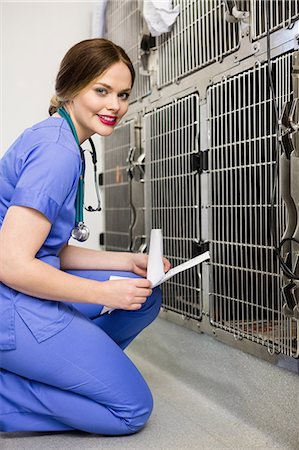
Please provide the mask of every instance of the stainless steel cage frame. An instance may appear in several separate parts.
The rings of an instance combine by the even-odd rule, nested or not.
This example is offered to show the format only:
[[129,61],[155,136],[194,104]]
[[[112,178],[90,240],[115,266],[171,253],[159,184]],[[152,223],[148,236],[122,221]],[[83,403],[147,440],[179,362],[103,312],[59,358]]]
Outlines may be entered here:
[[[127,171],[138,169],[131,179],[143,186],[143,168],[146,180],[145,203],[141,188],[139,200],[132,206],[145,213],[146,221],[142,219],[137,233],[144,249],[144,236],[149,236],[150,227],[163,227],[165,238],[165,254],[176,264],[193,256],[197,245],[205,241],[209,242],[212,262],[203,264],[198,270],[186,272],[164,285],[164,303],[161,316],[197,331],[208,333],[222,341],[280,365],[288,365],[298,372],[299,336],[299,321],[282,315],[282,301],[280,289],[284,281],[269,236],[269,207],[274,178],[273,174],[275,155],[274,115],[267,77],[267,26],[265,5],[257,0],[199,0],[174,0],[173,5],[181,5],[181,12],[171,32],[157,39],[157,47],[151,50],[153,57],[157,56],[156,70],[151,73],[151,94],[132,104],[128,117],[133,120],[137,116],[142,138],[137,157],[127,161]],[[286,0],[284,13],[278,0],[272,0],[270,12],[270,51],[279,111],[283,102],[292,96],[290,64],[291,53],[298,48],[299,25],[298,3]],[[284,205],[278,188],[275,201],[277,236],[281,238],[287,217]],[[199,40],[199,36],[204,36],[207,48],[203,49]],[[193,101],[196,105],[196,113],[189,109]],[[226,41],[226,36],[230,36],[230,40],[219,46],[220,41]],[[189,127],[176,127],[180,121]],[[127,222],[123,221],[122,229],[126,230]],[[114,31],[118,27],[115,14]],[[129,205],[132,197],[123,200]],[[120,26],[124,18],[124,12],[119,20]],[[115,9],[118,2],[111,2]],[[188,178],[190,185],[183,184]]]
[[103,186],[105,201],[105,207],[104,211],[105,217],[105,245],[107,250],[128,251],[131,247],[132,210],[131,207],[131,186],[128,174],[128,158],[130,153],[135,147],[135,121],[132,120],[117,127],[112,135],[106,138],[104,156]]
[[291,28],[299,17],[299,4],[297,0],[272,0],[268,2],[263,0],[250,0],[251,22],[251,36],[254,41],[266,35],[267,25],[267,13],[266,8],[269,7],[269,19],[270,27],[269,31],[272,32],[281,28]]
[[[201,1],[193,0],[174,0],[174,6],[180,5],[180,13],[172,31],[157,38],[158,64],[158,85],[160,88],[168,84],[178,80],[184,76],[207,65],[220,60],[228,54],[237,50],[240,44],[240,23],[228,23],[225,18],[226,10],[225,0],[217,0]],[[214,32],[218,29],[218,33]],[[209,45],[205,44],[209,41]]]
[[[276,152],[275,116],[268,81],[268,68],[266,64],[258,64],[252,69],[230,78],[225,79],[208,89],[210,141],[209,145],[211,186],[210,210],[212,227],[210,236],[211,248],[210,318],[213,326],[220,327],[241,338],[245,337],[268,347],[270,352],[281,352],[291,356],[299,356],[299,350],[297,346],[298,333],[296,320],[284,317],[282,310],[284,302],[281,293],[283,281],[278,261],[271,242],[270,224],[271,218],[271,200],[274,183]],[[275,74],[276,98],[280,114],[285,101],[290,101],[292,91],[291,74],[292,53],[288,53],[272,61],[272,69]],[[277,241],[279,241],[285,227],[285,214],[279,187],[276,192],[275,205],[278,228],[277,233]]]
[[[182,98],[176,99],[171,103],[146,114],[144,118],[144,146],[146,158],[145,170],[146,178],[146,197],[147,223],[150,228],[161,228],[163,232],[164,254],[176,266],[196,255],[200,241],[199,212],[200,197],[199,176],[197,168],[199,129],[199,94],[192,94]],[[164,306],[173,311],[181,313],[190,318],[200,319],[202,308],[200,290],[200,276],[196,267],[184,273],[179,274],[163,286],[164,296]]]
[[144,156],[141,150],[140,139],[140,130],[139,119],[138,117],[118,125],[115,129],[114,133],[110,136],[105,138],[104,159],[104,169],[102,174],[105,199],[104,213],[105,215],[105,232],[101,236],[102,245],[105,245],[107,250],[124,251],[144,251],[146,246],[146,241],[144,221]]

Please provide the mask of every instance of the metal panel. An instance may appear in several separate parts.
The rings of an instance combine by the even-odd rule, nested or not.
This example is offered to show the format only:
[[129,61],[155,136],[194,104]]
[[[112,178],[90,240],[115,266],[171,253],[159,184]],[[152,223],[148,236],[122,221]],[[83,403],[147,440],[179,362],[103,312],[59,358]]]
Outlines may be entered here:
[[131,239],[130,230],[132,219],[132,213],[130,204],[131,188],[130,181],[128,175],[128,156],[131,148],[135,147],[134,121],[130,121],[115,128],[114,133],[110,136],[105,138],[104,167],[103,180],[104,184],[103,186],[105,198],[105,248],[108,250],[129,250],[131,245]]
[[173,82],[202,67],[213,62],[221,60],[225,56],[234,51],[239,47],[240,41],[240,24],[236,23],[228,23],[225,18],[226,8],[225,1],[219,0],[174,0],[173,5],[180,5],[180,13],[174,26],[172,31],[157,38],[158,56],[158,86],[161,87]]
[[143,21],[138,6],[138,0],[114,0],[109,2],[108,0],[106,21],[107,31],[107,38],[124,48],[132,62],[136,73],[136,77],[133,89],[130,98],[130,103],[140,99],[150,94],[150,77],[147,75],[141,75],[140,71],[141,67],[140,58],[140,46],[142,35]]
[[135,146],[132,145],[130,155],[128,159],[128,167],[130,175],[131,189],[132,226],[132,235],[131,250],[134,252],[144,252],[146,248],[145,219],[145,210],[144,187],[144,160],[145,156],[141,144],[141,128],[137,123],[141,123],[139,115],[135,125]]
[[[199,95],[193,94],[150,112],[144,115],[146,167],[146,206],[150,214],[148,223],[153,228],[162,228],[164,239],[164,253],[172,262],[175,266],[191,258],[194,251],[194,245],[199,239],[199,176],[192,166],[193,157],[198,151],[199,123]],[[187,317],[200,318],[202,309],[200,291],[200,278],[195,268],[178,275],[163,285],[164,297],[164,306],[168,309],[178,312]]]
[[[296,321],[283,316],[281,290],[283,280],[270,238],[270,207],[274,181],[275,159],[275,117],[268,83],[267,64],[257,64],[254,68],[231,78],[227,78],[208,89],[210,142],[211,198],[211,270],[212,280],[210,285],[211,299],[211,307],[210,316],[212,324],[234,334],[236,338],[245,338],[266,346],[270,352],[280,352],[294,356],[298,351],[298,330]],[[291,54],[286,54],[273,61],[272,68],[274,74],[276,95],[280,112],[285,101],[289,100],[292,92],[291,85]],[[285,225],[285,211],[278,187],[275,200],[276,221],[278,225],[277,242],[281,238]]]
[[266,9],[268,6],[269,16],[269,31],[272,32],[283,27],[290,28],[296,19],[297,21],[299,17],[299,4],[298,0],[251,0],[251,35],[253,40],[259,39],[266,34],[267,26],[267,13]]

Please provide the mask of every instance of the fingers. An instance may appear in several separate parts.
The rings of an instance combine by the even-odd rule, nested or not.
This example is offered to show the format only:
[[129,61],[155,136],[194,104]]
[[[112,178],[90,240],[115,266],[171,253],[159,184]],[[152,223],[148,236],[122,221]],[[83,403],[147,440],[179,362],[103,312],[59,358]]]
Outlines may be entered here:
[[149,280],[140,278],[134,278],[136,279],[131,279],[135,281],[135,285],[140,288],[150,288],[152,287],[152,283]]
[[138,291],[137,289],[137,295],[138,297],[136,298],[145,298],[145,299],[151,295],[152,295],[152,289],[150,288],[137,287]]
[[132,302],[129,308],[131,310],[136,310],[140,309],[147,299],[152,293],[152,289],[146,288],[148,289],[138,287],[137,288],[135,291],[135,293],[131,301]]
[[147,270],[145,269],[140,268],[136,266],[135,270],[134,268],[134,273],[136,273],[136,274],[141,276],[142,277],[146,277],[147,274]]
[[150,281],[146,279],[132,278],[131,279],[121,280],[112,280],[115,282],[124,283],[124,287],[126,285],[125,291],[121,301],[121,309],[132,310],[136,310],[140,309],[147,299],[152,293],[151,285],[152,286]]
[[152,284],[149,280],[141,278],[134,278],[130,279],[131,284],[138,290],[134,292],[135,295],[148,297],[149,296],[152,294]]
[[163,259],[164,269],[165,273],[169,271],[171,267],[171,263],[166,259],[168,258],[163,257]]
[[152,289],[145,289],[139,288],[138,287],[137,296],[141,298],[141,297],[145,297],[145,298],[149,297],[152,293]]
[[137,303],[139,304],[134,304],[130,305],[130,308],[129,306],[128,310],[132,310],[132,311],[141,309],[142,305],[143,304],[141,304]]
[[152,290],[150,289],[141,289],[139,288],[136,290],[130,295],[132,299],[132,302],[140,302],[144,303],[148,297],[152,294]]
[[124,308],[124,309],[129,310],[137,310],[141,309],[143,305],[146,301],[147,299],[143,297],[135,297],[132,303],[131,303]]

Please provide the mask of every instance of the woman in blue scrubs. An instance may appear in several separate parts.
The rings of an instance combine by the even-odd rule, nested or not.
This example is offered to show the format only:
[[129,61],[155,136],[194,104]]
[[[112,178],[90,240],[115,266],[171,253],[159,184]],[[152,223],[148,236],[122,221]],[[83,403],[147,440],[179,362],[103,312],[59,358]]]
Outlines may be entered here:
[[[0,310],[1,319],[0,340],[0,431],[37,431],[78,430],[109,435],[124,435],[136,432],[144,426],[150,416],[153,404],[151,392],[140,373],[123,351],[127,346],[158,314],[162,296],[158,288],[152,290],[150,282],[146,278],[147,256],[140,254],[96,251],[67,244],[75,222],[75,203],[82,162],[78,145],[95,134],[108,137],[127,111],[129,97],[135,77],[133,66],[123,49],[104,39],[92,39],[81,42],[70,49],[62,61],[56,82],[56,94],[50,103],[50,117],[26,130],[7,151],[0,163]],[[72,121],[78,141],[68,123],[58,111],[62,107]],[[104,306],[113,309],[111,313],[100,315]],[[123,276],[128,279],[109,280],[111,275]],[[171,265],[164,258],[165,272]]]

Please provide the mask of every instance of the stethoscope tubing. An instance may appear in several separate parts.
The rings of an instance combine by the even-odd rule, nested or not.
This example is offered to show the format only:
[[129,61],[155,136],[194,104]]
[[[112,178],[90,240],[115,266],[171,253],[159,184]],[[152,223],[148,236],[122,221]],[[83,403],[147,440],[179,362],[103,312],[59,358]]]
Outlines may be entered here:
[[[91,147],[91,150],[83,150],[79,142],[78,136],[74,125],[70,116],[64,107],[59,107],[57,111],[66,121],[70,127],[79,149],[82,165],[81,171],[79,179],[77,192],[76,199],[75,203],[76,207],[75,229],[84,229],[85,225],[84,224],[83,209],[84,209],[90,212],[101,211],[100,196],[97,180],[97,166],[96,168],[97,160],[96,149],[94,144],[91,138],[89,138],[89,142]],[[97,199],[97,205],[96,209],[91,206],[85,207],[84,204],[84,191],[85,183],[84,179],[85,175],[85,169],[86,167],[84,153],[86,151],[88,151],[91,155],[94,168],[94,177],[95,187]]]

